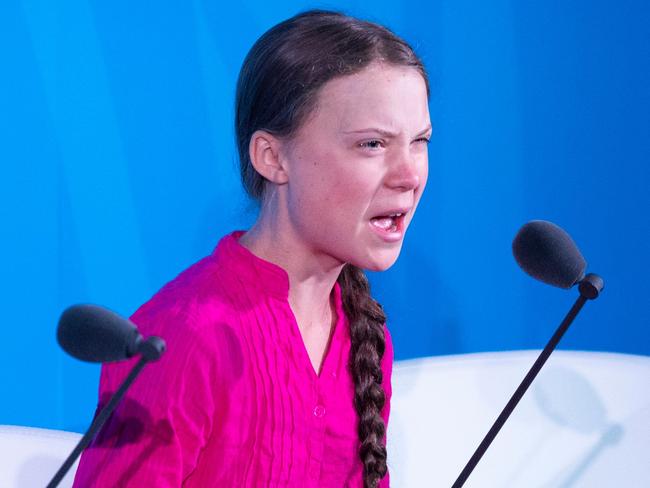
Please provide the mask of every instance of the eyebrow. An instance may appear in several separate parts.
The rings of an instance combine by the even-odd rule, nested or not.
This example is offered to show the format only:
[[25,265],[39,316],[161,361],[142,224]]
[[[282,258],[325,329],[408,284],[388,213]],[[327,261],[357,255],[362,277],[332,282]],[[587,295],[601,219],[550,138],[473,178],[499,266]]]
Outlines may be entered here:
[[[353,134],[371,132],[376,132],[380,134],[384,137],[391,138],[397,136],[399,134],[384,129],[372,127],[351,131],[344,131],[343,134]],[[423,135],[433,128],[430,123],[425,129],[418,133],[415,137]]]

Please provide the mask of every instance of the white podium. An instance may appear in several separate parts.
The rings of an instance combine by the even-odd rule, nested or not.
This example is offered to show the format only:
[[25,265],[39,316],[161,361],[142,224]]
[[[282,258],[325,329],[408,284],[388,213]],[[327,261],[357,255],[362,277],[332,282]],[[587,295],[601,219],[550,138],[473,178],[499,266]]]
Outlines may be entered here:
[[[605,353],[554,351],[545,365],[464,485],[469,488],[650,488],[650,357]],[[513,351],[436,357],[396,362],[393,375],[393,394],[388,435],[388,463],[391,474],[391,486],[398,488],[450,487],[457,477],[541,351]]]
[[[25,427],[0,425],[0,488],[44,488],[51,479],[82,437],[82,434],[55,430]],[[69,488],[72,484],[78,463],[78,459],[58,486],[62,488]]]

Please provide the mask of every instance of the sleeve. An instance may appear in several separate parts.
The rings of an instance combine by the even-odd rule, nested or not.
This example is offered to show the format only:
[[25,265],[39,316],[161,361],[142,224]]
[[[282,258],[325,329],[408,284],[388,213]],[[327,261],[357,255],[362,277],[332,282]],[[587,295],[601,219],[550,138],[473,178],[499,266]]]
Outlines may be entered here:
[[[145,366],[98,435],[82,455],[73,486],[78,487],[113,487],[134,486],[179,487],[195,468],[200,453],[211,433],[215,407],[214,388],[215,356],[208,342],[201,339],[185,314],[176,311],[172,313],[136,313],[132,318],[145,336],[158,335],[166,340],[167,350],[161,359]],[[100,381],[100,398],[97,412],[105,405],[135,364],[136,360],[103,365]]]
[[[382,358],[382,369],[383,379],[382,383],[385,394],[385,403],[381,413],[387,428],[389,419],[391,398],[392,398],[392,371],[394,359],[394,352],[392,338],[386,325],[384,325],[385,339],[385,348],[384,355]],[[390,485],[390,473],[389,470],[379,483],[379,488],[388,488]],[[390,452],[388,458],[390,461]]]

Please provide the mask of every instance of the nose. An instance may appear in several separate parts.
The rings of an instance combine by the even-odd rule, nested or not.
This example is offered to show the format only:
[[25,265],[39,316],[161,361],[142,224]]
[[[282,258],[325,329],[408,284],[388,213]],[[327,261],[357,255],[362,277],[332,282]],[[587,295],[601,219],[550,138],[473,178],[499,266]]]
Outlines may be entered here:
[[386,185],[392,188],[403,190],[412,190],[418,187],[420,183],[420,176],[415,159],[407,153],[401,153],[390,162],[390,168],[386,180]]

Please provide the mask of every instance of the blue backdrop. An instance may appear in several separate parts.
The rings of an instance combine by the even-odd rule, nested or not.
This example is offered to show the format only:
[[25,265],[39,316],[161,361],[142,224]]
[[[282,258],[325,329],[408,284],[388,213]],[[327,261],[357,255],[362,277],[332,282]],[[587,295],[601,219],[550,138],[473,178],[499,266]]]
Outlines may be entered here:
[[3,75],[0,79],[0,134],[3,279],[0,288],[3,311],[0,422],[83,431],[95,409],[99,367],[67,358],[54,341],[59,312],[74,302],[100,303],[127,316],[185,267],[211,251],[222,234],[251,225],[256,211],[243,195],[237,173],[232,125],[235,78],[249,46],[269,27],[307,7],[333,8],[386,24],[413,44],[426,63],[432,80],[431,115],[436,130],[430,147],[430,181],[397,264],[385,273],[370,273],[374,294],[385,305],[398,359],[429,355],[542,347],[575,299],[576,292],[553,289],[524,276],[511,257],[510,242],[521,224],[532,219],[553,220],[571,233],[594,271],[606,278],[606,292],[594,303],[589,303],[562,341],[560,348],[650,354],[647,276],[648,272],[650,127],[650,3],[643,1],[516,2],[492,0],[347,2],[219,2],[206,0],[149,2],[72,0],[49,2],[8,0],[0,3],[0,47]]

